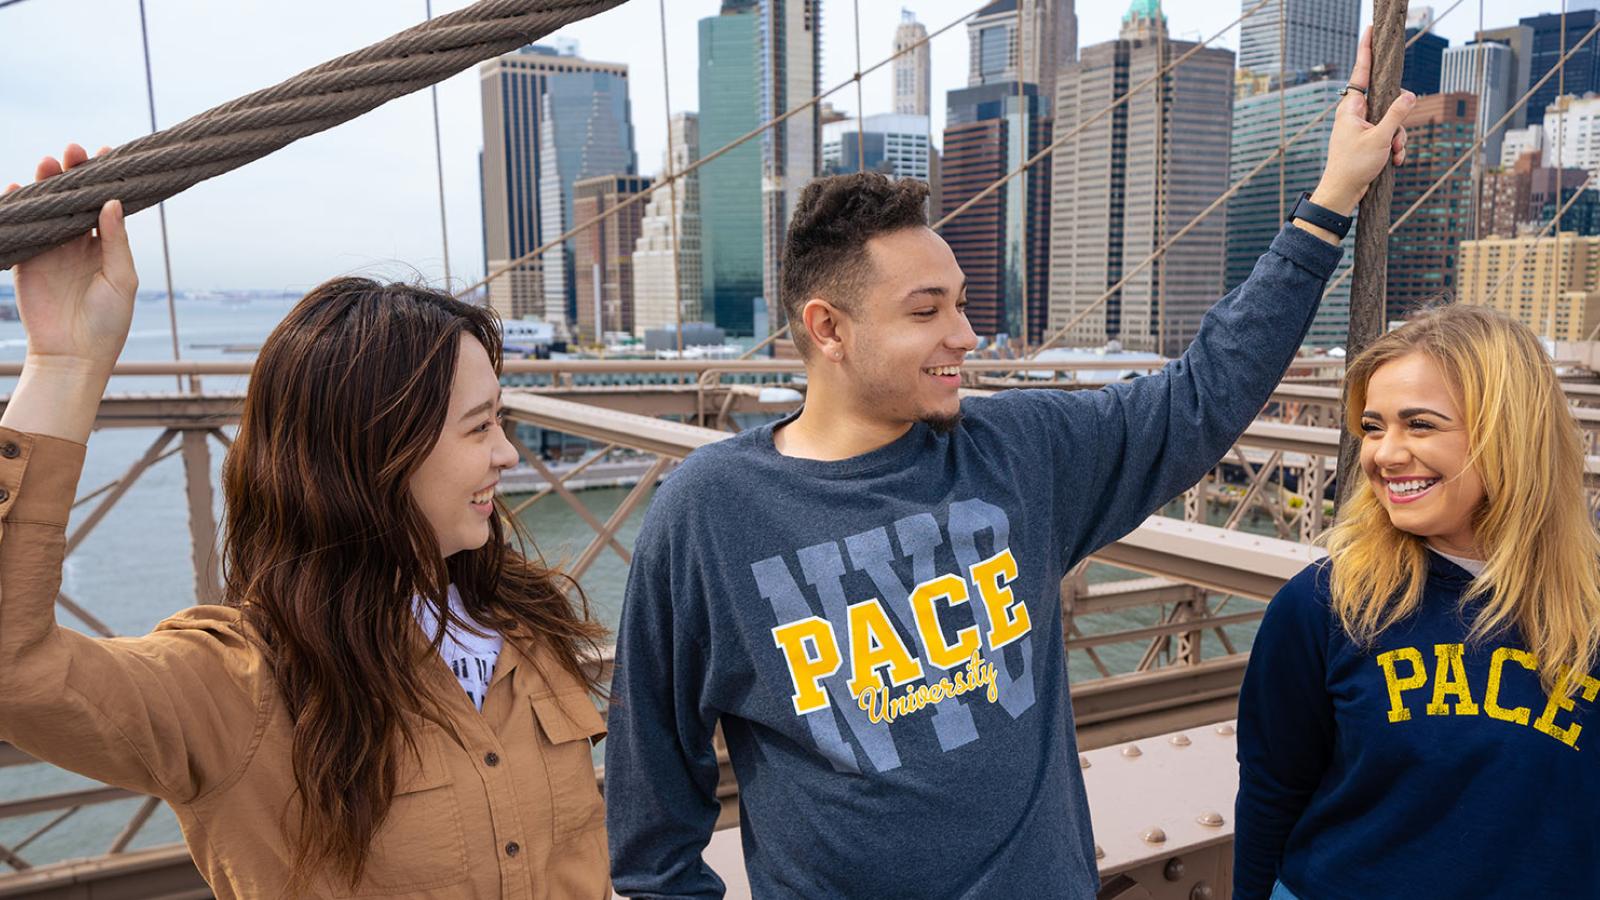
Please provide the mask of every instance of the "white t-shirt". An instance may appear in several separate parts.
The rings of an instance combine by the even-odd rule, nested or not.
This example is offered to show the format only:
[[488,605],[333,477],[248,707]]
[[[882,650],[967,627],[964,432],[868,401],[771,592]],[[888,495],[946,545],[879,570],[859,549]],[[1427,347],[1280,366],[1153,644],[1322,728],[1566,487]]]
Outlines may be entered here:
[[[481,710],[504,642],[502,634],[488,630],[488,636],[479,636],[452,626],[440,647],[441,656],[477,709]],[[431,639],[438,629],[438,619],[432,608],[418,597],[414,601],[414,614],[427,639]],[[452,584],[447,592],[450,609],[458,619],[477,623],[466,614],[457,588]]]
[[1435,548],[1429,545],[1429,549],[1433,552],[1460,567],[1475,577],[1479,576],[1486,566],[1486,561],[1462,557],[1446,553]]

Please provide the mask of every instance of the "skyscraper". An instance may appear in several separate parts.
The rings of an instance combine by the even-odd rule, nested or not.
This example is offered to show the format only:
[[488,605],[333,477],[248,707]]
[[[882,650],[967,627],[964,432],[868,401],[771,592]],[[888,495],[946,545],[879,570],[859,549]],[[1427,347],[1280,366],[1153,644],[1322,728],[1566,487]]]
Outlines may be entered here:
[[1461,301],[1500,309],[1525,324],[1543,337],[1565,341],[1586,341],[1600,320],[1600,238],[1565,233],[1537,238],[1533,234],[1511,238],[1498,237],[1464,242],[1461,246]]
[[1555,99],[1544,112],[1542,128],[1542,165],[1548,167],[1574,167],[1588,170],[1600,185],[1600,96],[1576,97],[1568,95]]
[[969,68],[968,87],[974,87],[996,83],[1014,83],[1017,79],[1018,47],[1016,38],[1018,0],[996,0],[981,8],[967,24],[969,43]]
[[[1227,50],[1208,48],[1197,52],[1152,90],[1144,90],[1067,141],[1054,153],[1049,316],[1052,331],[1077,317],[1227,188],[1235,55]],[[1218,210],[1088,314],[1067,334],[1070,343],[1098,345],[1115,338],[1127,349],[1176,355],[1191,341],[1206,310],[1221,296],[1224,280],[1226,215]],[[1136,0],[1124,18],[1120,39],[1086,48],[1059,76],[1055,128],[1064,135],[1108,105],[1114,98],[1195,47],[1191,42],[1170,40],[1158,0]]]
[[1402,88],[1420,96],[1439,93],[1441,83],[1443,54],[1448,46],[1448,40],[1430,31],[1411,41],[1420,31],[1421,27],[1408,27],[1405,32],[1406,39],[1409,43],[1405,50],[1402,72]]
[[[1532,46],[1533,30],[1527,25],[1518,25],[1480,31],[1475,37],[1479,43],[1495,42],[1506,46],[1511,54],[1509,67],[1511,71],[1508,81],[1508,93],[1513,103],[1520,98],[1533,83],[1530,79],[1532,56]],[[1505,130],[1525,128],[1528,122],[1528,104],[1517,109]]]
[[[995,0],[982,8],[967,24],[969,39],[969,87],[1017,81],[1019,63],[1023,81],[1039,86],[1046,104],[1046,114],[1054,96],[1056,78],[1061,67],[1075,60],[1077,53],[1077,21],[1073,0]],[[1019,44],[1019,26],[1023,37]]]
[[[750,335],[753,331],[753,304],[763,291],[762,210],[762,145],[752,139],[699,169],[702,230],[702,312],[731,335]],[[724,0],[720,15],[699,20],[699,89],[701,146],[710,153],[758,127],[761,108],[761,78],[758,0]]]
[[1464,165],[1446,179],[1444,174],[1473,145],[1477,98],[1470,94],[1452,93],[1421,96],[1405,122],[1409,145],[1417,151],[1405,166],[1395,169],[1392,208],[1396,220],[1442,178],[1442,184],[1417,211],[1390,236],[1388,246],[1386,316],[1389,321],[1399,320],[1419,306],[1453,297],[1456,288],[1455,273],[1460,241],[1470,239],[1473,210],[1471,170]]
[[896,178],[909,177],[927,181],[930,177],[932,147],[929,132],[930,124],[927,116],[892,114],[866,116],[864,120],[850,118],[823,125],[822,164],[823,174],[837,174],[862,171],[879,171]]
[[[657,187],[646,204],[633,257],[634,334],[643,338],[648,330],[675,327],[678,323],[699,321],[702,289],[702,228],[699,191],[700,182],[698,170],[665,187]],[[663,165],[662,178],[683,170],[699,158],[698,116],[694,113],[676,113],[671,118],[671,146]]]
[[[1229,290],[1248,278],[1258,258],[1265,252],[1301,192],[1315,189],[1326,164],[1333,119],[1330,114],[1289,146],[1282,162],[1283,184],[1280,196],[1279,164],[1271,161],[1227,202],[1227,253],[1226,286]],[[1229,181],[1237,181],[1276,151],[1280,135],[1279,97],[1276,91],[1235,98]],[[1284,89],[1282,134],[1289,137],[1338,101],[1344,79],[1298,83]],[[1342,283],[1323,299],[1305,342],[1310,347],[1344,346],[1347,337],[1350,290],[1347,276]],[[1334,277],[1353,265],[1354,230],[1344,240],[1345,254]]]
[[[626,65],[594,62],[536,45],[484,62],[479,68],[484,130],[481,170],[486,263],[494,271],[555,238],[572,226],[572,184],[581,178],[612,172],[636,172],[627,90]],[[565,329],[574,310],[570,254],[563,244],[490,283],[490,305],[507,318],[536,316]]]
[[[967,277],[967,315],[976,333],[984,338],[1002,334],[1037,343],[1046,331],[1048,289],[1050,182],[1047,173],[1037,168],[1018,176],[950,221],[941,232]],[[951,213],[1041,149],[1050,139],[1050,120],[1041,114],[1043,105],[1034,85],[1025,83],[1019,99],[1015,83],[998,82],[949,92],[941,177],[940,217]]]
[[[644,205],[635,203],[573,237],[577,302],[576,335],[581,342],[599,343],[606,333],[634,331],[633,274],[632,256],[639,236]],[[633,175],[606,175],[577,181],[573,191],[575,212],[584,222],[596,218],[649,189],[651,178]]]
[[1024,81],[1038,85],[1047,115],[1054,101],[1058,73],[1062,67],[1077,59],[1077,20],[1074,0],[1021,0],[1022,49],[1021,58]]
[[903,10],[901,24],[897,27],[894,37],[894,51],[898,54],[920,41],[924,43],[894,60],[892,69],[894,86],[893,111],[896,115],[930,116],[931,67],[929,46],[925,41],[929,33],[910,10]]
[[1489,134],[1489,128],[1505,115],[1515,97],[1512,93],[1515,60],[1511,48],[1503,44],[1475,42],[1461,47],[1445,49],[1443,56],[1440,92],[1467,92],[1477,94],[1482,98],[1479,108],[1479,134],[1487,135],[1482,150],[1485,166],[1492,167],[1498,163],[1506,129]]
[[[821,130],[818,108],[814,104],[762,134],[762,188],[763,290],[769,327],[777,327],[782,313],[779,301],[780,267],[788,224],[803,188],[819,174]],[[761,120],[769,122],[821,93],[820,30],[821,0],[760,0],[761,70]]]
[[[1355,59],[1360,29],[1360,0],[1284,0],[1281,6],[1286,22],[1280,31],[1279,4],[1271,2],[1244,20],[1241,26],[1239,69],[1274,76],[1282,72],[1307,72],[1319,66],[1327,66],[1332,79],[1346,78]],[[1242,9],[1247,10],[1256,5],[1255,0],[1241,0]]]
[[1569,9],[1564,18],[1555,13],[1526,17],[1519,22],[1531,30],[1530,64],[1526,89],[1550,72],[1567,51],[1578,48],[1566,63],[1564,75],[1554,76],[1532,95],[1526,107],[1528,124],[1542,124],[1547,108],[1559,94],[1580,95],[1600,90],[1600,55],[1593,40],[1578,46],[1579,40],[1600,21],[1600,11],[1592,9]]

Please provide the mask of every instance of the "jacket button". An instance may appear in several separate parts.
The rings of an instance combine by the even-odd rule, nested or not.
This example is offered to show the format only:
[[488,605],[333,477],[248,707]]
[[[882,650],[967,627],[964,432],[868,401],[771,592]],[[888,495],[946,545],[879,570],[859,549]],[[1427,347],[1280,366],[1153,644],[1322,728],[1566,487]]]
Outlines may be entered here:
[[4,488],[0,488],[0,504],[7,502],[10,498],[10,494],[8,490]]
[[487,766],[492,767],[498,766],[500,759],[497,753],[491,751],[486,754],[484,758],[484,761]]
[[13,459],[19,456],[20,450],[16,443],[7,441],[0,445],[0,456],[9,459]]
[[515,857],[520,851],[520,845],[516,842],[508,842],[505,847],[505,851],[508,856]]

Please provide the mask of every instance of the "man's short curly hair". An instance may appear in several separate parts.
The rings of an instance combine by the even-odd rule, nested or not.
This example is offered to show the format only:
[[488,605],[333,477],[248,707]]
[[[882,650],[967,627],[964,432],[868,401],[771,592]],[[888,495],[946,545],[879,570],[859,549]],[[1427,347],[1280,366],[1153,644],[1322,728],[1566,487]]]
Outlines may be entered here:
[[870,273],[866,241],[875,236],[907,228],[928,226],[925,207],[929,189],[927,183],[913,179],[892,180],[880,173],[866,172],[820,178],[807,185],[800,196],[789,229],[782,262],[780,291],[783,310],[791,325],[790,334],[802,355],[809,355],[810,341],[799,318],[807,300],[819,296],[848,312],[853,310]]

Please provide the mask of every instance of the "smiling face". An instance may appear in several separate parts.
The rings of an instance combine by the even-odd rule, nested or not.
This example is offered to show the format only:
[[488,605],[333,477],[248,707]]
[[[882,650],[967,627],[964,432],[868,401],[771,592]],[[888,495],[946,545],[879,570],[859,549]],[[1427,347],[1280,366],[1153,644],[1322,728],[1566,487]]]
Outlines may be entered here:
[[871,270],[858,300],[840,324],[842,375],[859,408],[892,423],[927,422],[939,428],[951,428],[960,414],[959,367],[966,354],[976,347],[977,339],[966,317],[966,279],[947,243],[932,230],[921,226],[895,230],[869,238],[866,247]]
[[410,487],[414,500],[437,535],[443,557],[484,546],[491,536],[490,521],[495,512],[493,502],[501,471],[516,464],[518,454],[501,427],[500,382],[486,350],[476,338],[463,334],[460,346],[445,425],[432,450],[412,477]]
[[1374,370],[1367,383],[1362,421],[1361,464],[1364,473],[1396,528],[1424,538],[1443,552],[1474,557],[1481,555],[1475,543],[1474,516],[1487,496],[1481,478],[1469,463],[1471,447],[1463,414],[1453,392],[1437,365],[1427,355],[1413,352],[1390,361]]

